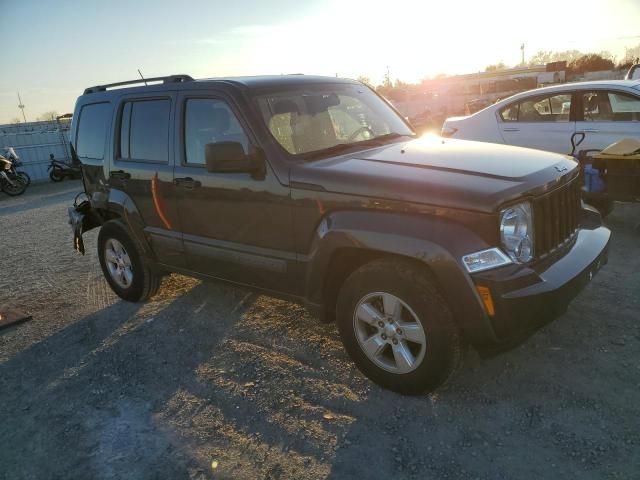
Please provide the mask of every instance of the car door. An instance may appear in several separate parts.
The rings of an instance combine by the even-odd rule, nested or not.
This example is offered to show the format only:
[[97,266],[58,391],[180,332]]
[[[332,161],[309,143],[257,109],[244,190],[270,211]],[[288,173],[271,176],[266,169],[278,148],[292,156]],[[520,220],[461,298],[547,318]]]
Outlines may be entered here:
[[237,172],[233,173],[209,172],[206,167],[205,145],[223,142],[239,142],[245,154],[260,154],[249,125],[234,102],[222,93],[204,95],[200,92],[184,92],[179,95],[179,116],[181,123],[178,131],[176,157],[181,159],[176,165],[175,182],[178,186],[178,210],[189,269],[209,276],[276,291],[293,291],[289,273],[295,266],[296,259],[293,240],[291,203],[289,187],[281,185],[266,159],[262,158],[263,172]]
[[579,149],[603,149],[609,145],[623,138],[635,138],[640,139],[640,95],[620,91],[604,90],[592,90],[580,92],[578,100],[580,107],[576,129],[585,133],[585,138]]
[[500,131],[505,143],[511,145],[568,154],[571,150],[570,138],[575,131],[575,123],[572,110],[572,92],[557,92],[556,93],[526,97],[508,105],[498,112]]
[[124,96],[120,98],[116,117],[112,164],[109,173],[109,182],[112,188],[112,197],[122,191],[134,204],[130,205],[128,200],[122,200],[129,216],[126,221],[141,223],[160,262],[172,266],[182,267],[186,266],[182,245],[182,241],[178,223],[178,214],[173,181],[174,169],[174,154],[172,128],[176,97],[175,92],[160,92]]

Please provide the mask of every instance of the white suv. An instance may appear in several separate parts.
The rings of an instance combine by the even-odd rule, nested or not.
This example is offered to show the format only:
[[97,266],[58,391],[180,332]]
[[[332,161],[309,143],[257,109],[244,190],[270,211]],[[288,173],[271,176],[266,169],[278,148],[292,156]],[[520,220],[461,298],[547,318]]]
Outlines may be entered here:
[[640,138],[640,80],[610,80],[605,81],[572,83],[532,90],[514,95],[467,117],[453,117],[446,120],[442,129],[442,136],[495,143],[501,143],[568,154],[571,150],[570,138],[574,132],[586,132],[586,137],[580,149],[601,149],[622,138]]

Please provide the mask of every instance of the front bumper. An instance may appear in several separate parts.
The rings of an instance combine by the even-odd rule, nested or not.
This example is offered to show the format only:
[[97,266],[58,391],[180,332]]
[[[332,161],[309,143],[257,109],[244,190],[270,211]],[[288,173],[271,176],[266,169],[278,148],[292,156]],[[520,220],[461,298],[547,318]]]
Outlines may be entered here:
[[495,314],[490,318],[496,341],[484,346],[486,350],[503,350],[515,346],[539,328],[565,312],[570,302],[591,280],[601,267],[607,263],[611,231],[605,227],[599,226],[590,229],[580,229],[570,244],[534,265],[513,265],[472,275],[475,285],[489,288],[494,302]]

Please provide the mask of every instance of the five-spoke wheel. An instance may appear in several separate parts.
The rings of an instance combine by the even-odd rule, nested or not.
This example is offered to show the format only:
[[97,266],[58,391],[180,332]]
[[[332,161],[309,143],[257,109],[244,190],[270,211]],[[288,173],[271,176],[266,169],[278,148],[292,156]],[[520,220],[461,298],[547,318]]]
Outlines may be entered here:
[[120,287],[125,288],[129,287],[132,283],[133,279],[132,262],[126,250],[120,242],[114,238],[110,238],[105,243],[105,250],[104,254],[108,271],[111,277]]
[[358,302],[354,314],[354,327],[359,344],[369,359],[385,370],[396,373],[407,373],[415,369],[421,362],[424,357],[427,346],[426,336],[417,316],[407,304],[393,294],[381,292],[374,292],[365,296]]
[[118,220],[112,220],[105,223],[101,228],[98,238],[98,253],[102,269],[107,281],[115,293],[122,298],[129,301],[141,301],[153,296],[159,288],[161,277],[144,258],[140,253],[136,245],[132,240],[125,224]]
[[459,332],[453,320],[448,306],[424,265],[395,257],[389,257],[372,261],[360,267],[346,279],[338,296],[336,311],[339,331],[347,351],[358,367],[367,377],[384,387],[401,393],[414,394],[432,390],[444,383],[458,365],[461,358],[462,348]]

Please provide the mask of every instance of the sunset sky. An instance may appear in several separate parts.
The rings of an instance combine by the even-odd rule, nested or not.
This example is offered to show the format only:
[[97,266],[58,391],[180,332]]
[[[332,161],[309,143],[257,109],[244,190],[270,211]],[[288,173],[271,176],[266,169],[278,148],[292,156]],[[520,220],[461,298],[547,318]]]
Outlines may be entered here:
[[63,113],[72,111],[75,99],[87,86],[136,78],[138,67],[148,77],[182,72],[198,77],[262,74],[299,73],[352,77],[364,75],[379,83],[388,65],[393,79],[413,82],[438,73],[470,73],[500,61],[510,65],[520,62],[520,46],[524,41],[526,58],[540,50],[609,51],[621,59],[625,46],[640,45],[640,0],[542,0],[522,2],[500,0],[432,2],[426,0],[366,1],[273,0],[269,1],[102,1],[56,1],[0,0],[0,16],[3,26],[0,85],[0,124],[20,116],[16,94],[18,90],[22,96],[28,121],[50,109]]

